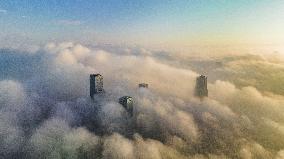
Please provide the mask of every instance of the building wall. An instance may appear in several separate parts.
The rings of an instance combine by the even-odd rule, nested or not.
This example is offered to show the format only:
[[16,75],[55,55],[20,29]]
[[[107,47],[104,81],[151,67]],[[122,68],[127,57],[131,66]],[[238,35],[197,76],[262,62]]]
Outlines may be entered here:
[[93,95],[97,93],[103,92],[103,76],[102,76],[98,74],[91,74],[90,77],[90,95],[93,99]]
[[207,77],[206,77],[202,75],[198,77],[197,77],[196,81],[195,94],[196,96],[201,97],[208,96],[207,81]]

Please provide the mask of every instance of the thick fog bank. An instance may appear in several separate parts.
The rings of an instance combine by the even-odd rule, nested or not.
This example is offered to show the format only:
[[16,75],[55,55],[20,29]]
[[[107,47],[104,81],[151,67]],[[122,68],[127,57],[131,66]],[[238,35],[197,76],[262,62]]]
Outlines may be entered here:
[[[148,159],[181,158],[204,159],[230,158],[253,159],[284,158],[284,99],[280,89],[276,89],[279,84],[272,81],[281,82],[282,74],[266,74],[272,78],[263,78],[268,70],[284,69],[282,62],[265,59],[251,59],[246,62],[245,58],[230,57],[229,62],[225,60],[217,63],[218,68],[214,68],[215,74],[207,72],[210,83],[208,83],[209,97],[202,100],[193,96],[196,78],[202,71],[202,67],[207,70],[206,59],[201,59],[202,64],[189,60],[186,67],[182,64],[173,64],[153,52],[143,49],[127,49],[117,52],[113,49],[89,48],[79,44],[69,43],[51,43],[32,53],[1,49],[0,57],[0,158],[87,158],[126,159],[143,158]],[[104,77],[104,88],[106,93],[95,96],[93,101],[89,96],[89,75],[93,73],[101,73]],[[132,118],[118,102],[118,98],[129,94],[134,100],[134,114]],[[138,88],[138,83],[147,82],[150,88]],[[243,73],[244,65],[251,75],[245,78]],[[242,83],[231,80],[240,76]],[[259,83],[264,83],[264,87],[260,87]],[[268,65],[258,65],[263,63]]]

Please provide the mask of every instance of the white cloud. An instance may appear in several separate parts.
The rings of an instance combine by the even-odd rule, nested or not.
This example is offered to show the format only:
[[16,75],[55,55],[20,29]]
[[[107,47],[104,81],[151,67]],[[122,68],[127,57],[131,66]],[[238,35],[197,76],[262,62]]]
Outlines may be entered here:
[[77,26],[82,24],[82,22],[78,20],[60,20],[56,21],[56,24],[65,25]]
[[6,14],[7,12],[8,11],[4,9],[0,9],[0,13]]
[[[232,158],[236,157],[243,158],[270,158],[277,155],[277,151],[283,148],[283,128],[284,118],[283,99],[265,95],[254,87],[240,87],[230,82],[218,81],[208,84],[209,97],[201,101],[193,96],[196,73],[190,69],[175,67],[152,57],[152,53],[134,54],[114,54],[100,48],[95,49],[71,42],[57,44],[52,42],[35,54],[22,55],[20,63],[24,63],[26,59],[36,56],[40,57],[36,65],[40,71],[29,70],[21,67],[13,57],[5,59],[14,65],[7,71],[14,73],[20,69],[22,73],[33,72],[28,82],[22,79],[20,73],[14,78],[24,83],[5,80],[0,83],[0,108],[17,108],[18,105],[24,109],[27,114],[18,113],[13,116],[9,112],[0,116],[0,125],[4,125],[0,132],[0,138],[7,138],[7,142],[0,142],[0,148],[7,146],[9,139],[17,139],[21,137],[21,132],[31,129],[29,142],[33,145],[30,152],[46,157],[55,158],[62,158],[62,154],[66,158],[80,158],[80,153],[92,155],[98,151],[102,158],[185,158],[190,155],[194,158]],[[107,95],[97,99],[99,104],[90,100],[88,93],[90,73],[101,73],[104,77],[104,87]],[[132,95],[135,100],[134,114],[135,120],[129,120],[125,110],[116,100],[123,95]],[[130,134],[125,130],[132,121],[135,125],[135,134]],[[136,87],[139,82],[149,83],[149,89],[142,90]],[[8,125],[15,120],[24,123],[24,127]],[[97,124],[92,132],[87,130],[93,123]],[[98,129],[103,132],[102,136],[96,135]],[[95,106],[100,106],[99,113],[95,112]],[[280,151],[277,156],[282,157],[284,152]],[[21,104],[26,102],[28,106],[25,107]],[[252,134],[256,138],[251,138]],[[268,144],[273,142],[273,146]]]

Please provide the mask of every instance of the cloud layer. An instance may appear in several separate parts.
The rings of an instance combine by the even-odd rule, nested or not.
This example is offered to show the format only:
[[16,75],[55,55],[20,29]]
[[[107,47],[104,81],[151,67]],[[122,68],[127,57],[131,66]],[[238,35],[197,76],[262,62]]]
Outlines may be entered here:
[[[233,158],[247,159],[256,158],[283,158],[284,144],[284,99],[281,92],[277,95],[267,89],[260,91],[252,85],[244,86],[227,78],[227,73],[234,73],[236,77],[242,77],[242,72],[236,68],[246,66],[248,70],[254,70],[254,62],[246,62],[233,56],[229,63],[215,63],[220,71],[218,76],[212,76],[208,85],[209,97],[203,100],[194,97],[193,92],[195,84],[195,79],[201,71],[200,63],[189,61],[190,67],[180,64],[174,64],[154,52],[143,49],[126,49],[116,53],[114,49],[104,49],[99,47],[89,48],[82,45],[68,42],[66,43],[50,43],[33,53],[5,50],[1,50],[0,61],[3,65],[0,69],[0,156],[4,158],[54,158],[96,158],[117,159],[150,158],[154,159],[167,158],[192,158],[196,159]],[[93,102],[89,97],[89,77],[90,73],[101,73],[104,77],[105,94],[95,96]],[[118,98],[127,94],[134,98],[134,117],[130,116],[118,102]],[[264,66],[257,68],[265,71],[273,69],[266,66],[270,65],[282,69],[283,65],[274,61],[260,58]],[[259,77],[264,73],[260,71],[260,75],[256,74],[243,80],[248,83],[256,77],[256,83],[264,81]],[[149,89],[138,88],[138,83],[143,82],[149,83]],[[267,83],[267,87],[274,90],[275,85]],[[280,78],[275,74],[274,78]],[[206,64],[207,59],[203,59]]]

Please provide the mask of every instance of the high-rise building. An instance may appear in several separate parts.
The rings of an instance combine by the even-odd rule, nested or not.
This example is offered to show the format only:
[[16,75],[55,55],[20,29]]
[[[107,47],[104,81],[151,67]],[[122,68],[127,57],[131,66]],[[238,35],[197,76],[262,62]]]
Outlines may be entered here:
[[119,102],[127,111],[132,117],[133,114],[133,101],[132,97],[128,96],[124,96],[120,98],[119,97]]
[[93,98],[94,94],[101,93],[103,92],[103,76],[99,74],[91,74],[90,77],[90,97]]
[[208,96],[207,81],[207,77],[203,75],[200,75],[200,76],[196,78],[195,94],[195,96],[202,97],[206,97]]
[[139,86],[139,88],[148,88],[148,84],[146,83],[141,83],[137,86]]

